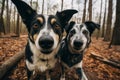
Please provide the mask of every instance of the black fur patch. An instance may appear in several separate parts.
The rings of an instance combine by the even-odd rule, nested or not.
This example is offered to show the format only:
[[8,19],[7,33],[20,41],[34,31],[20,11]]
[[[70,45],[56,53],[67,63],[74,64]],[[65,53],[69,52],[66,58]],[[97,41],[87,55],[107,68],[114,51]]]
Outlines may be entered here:
[[61,49],[59,53],[60,53],[61,57],[61,60],[70,67],[71,67],[76,64],[77,64],[82,61],[83,57],[83,53],[82,52],[79,54],[73,54],[69,51],[68,46],[66,43],[66,42],[62,45],[65,45],[60,47],[63,49]]
[[30,49],[29,43],[27,43],[25,51],[25,56],[27,60],[31,63],[33,63],[33,62],[32,58],[33,54]]

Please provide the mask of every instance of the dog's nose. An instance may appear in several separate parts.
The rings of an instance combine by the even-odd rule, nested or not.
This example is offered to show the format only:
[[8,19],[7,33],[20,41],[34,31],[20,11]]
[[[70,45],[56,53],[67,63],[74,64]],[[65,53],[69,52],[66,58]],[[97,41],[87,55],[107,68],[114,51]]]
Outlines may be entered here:
[[79,40],[75,40],[74,42],[74,46],[76,49],[80,49],[83,44],[83,42]]
[[53,38],[50,36],[42,36],[39,40],[39,44],[41,48],[45,49],[49,49],[52,48],[52,47],[54,43]]

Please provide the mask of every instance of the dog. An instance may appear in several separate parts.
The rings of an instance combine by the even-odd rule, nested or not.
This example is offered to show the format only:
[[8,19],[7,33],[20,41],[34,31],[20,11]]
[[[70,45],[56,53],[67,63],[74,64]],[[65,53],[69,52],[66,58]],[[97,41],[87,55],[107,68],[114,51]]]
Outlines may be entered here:
[[[77,13],[77,10],[71,9],[65,10],[60,12],[56,12],[56,14],[54,15],[50,15],[36,14],[38,13],[27,4],[24,2],[20,0],[12,0],[12,1],[15,5],[16,6],[19,13],[24,23],[25,24],[28,31],[28,42],[26,46],[25,53],[25,60],[27,69],[27,73],[28,79],[29,80],[31,79],[31,76],[36,75],[37,71],[43,75],[44,72],[45,74],[43,80],[57,80],[53,78],[55,77],[55,76],[51,78],[48,76],[46,76],[48,70],[48,75],[49,75],[50,72],[49,71],[54,72],[50,70],[53,70],[56,66],[56,65],[58,62],[58,58],[56,56],[60,47],[60,42],[61,42],[64,29],[64,28],[68,23],[68,22],[71,18],[73,15],[73,14]],[[35,80],[36,79],[32,77],[32,80],[33,79]],[[56,74],[55,72],[54,74]],[[40,80],[42,80],[41,78]]]
[[96,28],[99,29],[100,29],[100,25],[95,23],[91,21],[87,21],[81,24],[78,24],[73,21],[72,20],[68,26],[67,25],[65,29],[67,34],[65,38],[61,43],[61,49],[59,51],[59,55],[61,56],[61,60],[63,64],[64,70],[64,74],[65,76],[64,75],[63,79],[65,78],[65,80],[88,80],[88,79],[85,74],[82,68],[82,62],[84,54],[87,48],[88,48],[91,41],[91,36],[93,32]]

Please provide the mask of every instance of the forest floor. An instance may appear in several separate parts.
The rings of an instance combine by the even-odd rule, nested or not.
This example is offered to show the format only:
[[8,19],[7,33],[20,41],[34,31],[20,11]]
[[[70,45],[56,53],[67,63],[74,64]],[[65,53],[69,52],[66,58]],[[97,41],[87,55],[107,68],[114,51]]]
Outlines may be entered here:
[[[90,53],[93,52],[102,56],[108,59],[111,59],[115,61],[120,62],[120,47],[119,49],[120,45],[119,47],[113,47],[110,49],[108,49],[109,42],[104,42],[102,38],[99,38],[99,40],[97,40],[94,38],[92,38],[92,40],[91,44],[87,50],[87,52],[85,54],[83,62],[83,66],[84,70],[87,75],[89,79],[90,80],[120,80],[120,69],[114,67],[109,65],[105,64],[102,62],[93,58],[92,58]],[[19,38],[0,38],[0,65],[1,67],[2,63],[11,57],[18,52],[22,50],[23,50],[23,49],[27,43],[27,36],[23,36]],[[27,80],[26,73],[25,63],[24,58],[15,66],[9,71],[8,72],[4,77],[2,80]]]

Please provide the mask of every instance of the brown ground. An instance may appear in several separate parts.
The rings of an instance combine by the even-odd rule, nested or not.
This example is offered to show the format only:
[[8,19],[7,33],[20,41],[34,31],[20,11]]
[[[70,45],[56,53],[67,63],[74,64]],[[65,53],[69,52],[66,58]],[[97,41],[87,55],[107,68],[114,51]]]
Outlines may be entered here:
[[[92,42],[89,48],[85,54],[83,65],[83,69],[84,68],[87,75],[89,79],[90,80],[120,80],[120,69],[118,69],[109,65],[105,64],[104,63],[99,61],[100,60],[93,59],[90,55],[91,52],[93,52],[102,56],[109,59],[112,59],[119,62],[120,60],[120,47],[119,49],[120,45],[119,47],[113,47],[110,49],[108,49],[108,46],[109,42],[103,42],[101,37],[99,40],[97,40],[94,38],[93,37]],[[27,38],[25,35],[24,37],[16,38],[0,38],[0,64],[1,66],[3,62],[4,64],[4,61],[8,59],[16,53],[22,50],[25,46],[27,42]],[[8,72],[2,80],[27,80],[26,73],[24,58],[16,65],[18,66],[14,66],[14,68],[9,71]]]

